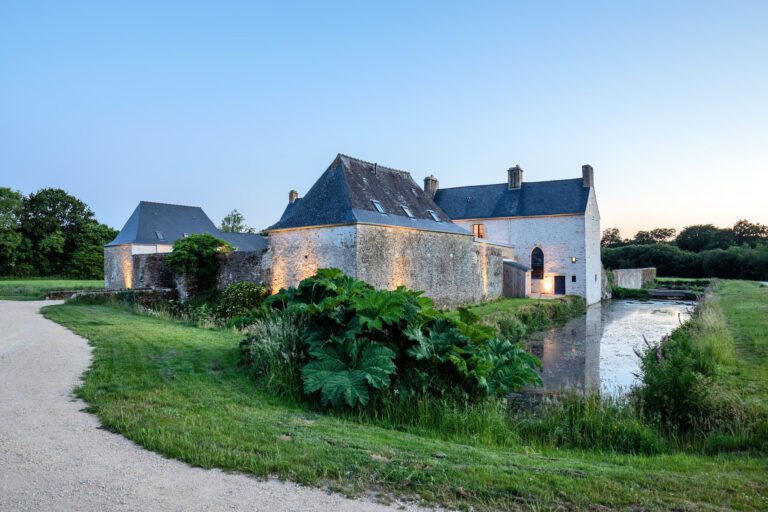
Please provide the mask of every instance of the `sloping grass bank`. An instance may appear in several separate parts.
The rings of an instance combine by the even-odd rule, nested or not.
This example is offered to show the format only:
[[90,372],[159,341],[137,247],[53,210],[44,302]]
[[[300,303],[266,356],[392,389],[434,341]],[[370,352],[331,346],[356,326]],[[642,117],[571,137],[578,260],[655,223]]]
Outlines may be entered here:
[[45,298],[47,294],[53,291],[58,291],[104,289],[104,280],[45,279],[44,277],[39,279],[0,279],[0,300],[41,300]]
[[759,509],[766,506],[766,459],[746,455],[710,457],[684,454],[645,456],[536,448],[511,441],[504,448],[471,436],[387,429],[350,418],[325,415],[262,391],[238,368],[240,335],[231,332],[201,329],[108,306],[63,305],[45,308],[44,314],[90,340],[94,347],[94,361],[77,392],[106,427],[122,434],[145,447],[196,466],[213,467],[293,480],[305,484],[323,486],[351,494],[376,490],[384,500],[389,495],[417,497],[428,502],[486,510],[631,508],[646,510]]

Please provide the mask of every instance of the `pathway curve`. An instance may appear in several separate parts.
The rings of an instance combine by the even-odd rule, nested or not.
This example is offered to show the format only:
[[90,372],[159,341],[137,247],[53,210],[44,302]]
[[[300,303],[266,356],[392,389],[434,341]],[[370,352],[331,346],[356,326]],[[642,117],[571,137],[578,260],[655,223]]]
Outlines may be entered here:
[[351,500],[319,490],[273,480],[264,481],[244,475],[194,468],[143,449],[121,436],[102,430],[96,417],[83,411],[84,402],[72,398],[71,392],[90,363],[91,353],[86,340],[41,316],[39,310],[41,306],[58,302],[22,302],[0,301],[0,511],[208,511],[223,510],[278,511],[331,510],[335,512],[350,511],[381,511],[393,509],[366,501]]

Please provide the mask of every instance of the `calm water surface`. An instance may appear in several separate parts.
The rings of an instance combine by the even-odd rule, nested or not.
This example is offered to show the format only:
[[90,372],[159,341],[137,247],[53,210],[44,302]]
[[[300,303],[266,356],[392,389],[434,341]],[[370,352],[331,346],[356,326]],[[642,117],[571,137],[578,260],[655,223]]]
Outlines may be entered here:
[[572,320],[563,327],[537,333],[531,336],[527,342],[528,349],[542,360],[543,368],[542,376],[545,390],[556,391],[567,389],[582,391],[599,390],[603,393],[618,394],[627,391],[635,381],[640,362],[633,349],[644,347],[643,335],[650,342],[656,342],[688,319],[694,306],[693,302],[671,301],[637,301],[625,300],[590,306],[585,315]]

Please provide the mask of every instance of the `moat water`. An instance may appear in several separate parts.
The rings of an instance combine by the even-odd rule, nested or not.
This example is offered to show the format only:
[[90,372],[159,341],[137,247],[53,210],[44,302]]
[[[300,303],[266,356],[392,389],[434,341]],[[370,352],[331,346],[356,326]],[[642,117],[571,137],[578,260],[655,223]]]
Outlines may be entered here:
[[598,391],[603,394],[618,395],[627,392],[636,381],[639,368],[639,359],[635,352],[646,346],[643,337],[652,343],[658,341],[688,319],[695,304],[691,302],[677,301],[644,301],[618,300],[603,304],[597,304],[589,307],[585,315],[572,320],[562,327],[536,333],[529,337],[526,343],[528,349],[541,359],[543,367],[542,376],[545,391],[572,390],[582,392]]

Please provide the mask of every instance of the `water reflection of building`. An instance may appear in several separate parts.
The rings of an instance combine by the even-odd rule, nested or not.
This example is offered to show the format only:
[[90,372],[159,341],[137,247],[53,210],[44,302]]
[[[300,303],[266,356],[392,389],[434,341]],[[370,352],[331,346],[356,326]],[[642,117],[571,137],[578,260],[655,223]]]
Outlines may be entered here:
[[602,318],[602,306],[598,303],[588,308],[586,314],[570,321],[562,328],[535,334],[528,340],[528,348],[535,355],[541,359],[543,367],[542,376],[545,391],[559,391],[567,389],[582,391],[596,391],[600,389],[600,343],[603,329]]

